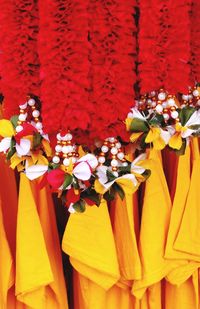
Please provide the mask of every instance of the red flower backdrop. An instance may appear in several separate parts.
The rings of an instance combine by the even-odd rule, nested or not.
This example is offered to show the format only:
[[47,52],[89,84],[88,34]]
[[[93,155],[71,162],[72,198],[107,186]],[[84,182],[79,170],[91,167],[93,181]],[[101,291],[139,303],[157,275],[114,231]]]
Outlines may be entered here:
[[[119,135],[126,140],[126,135],[123,121],[129,109],[134,103],[134,85],[139,81],[141,93],[163,87],[172,93],[185,91],[188,86],[199,80],[199,47],[198,36],[200,31],[199,18],[200,5],[198,0],[189,1],[155,0],[148,1],[122,0],[99,1],[95,0],[26,0],[6,1],[0,0],[1,46],[0,68],[1,72],[1,91],[5,98],[5,109],[7,117],[16,112],[18,105],[26,99],[27,94],[33,94],[40,97],[42,104],[42,113],[45,130],[49,133],[54,133],[59,130],[64,131],[71,130],[77,142],[90,144],[96,139]],[[139,23],[135,23],[136,10],[138,14]]]
[[39,64],[38,51],[37,47],[38,25],[38,11],[37,2],[33,0],[17,0],[5,1],[1,0],[0,3],[1,10],[0,11],[0,39],[1,43],[0,66],[2,79],[1,82],[1,91],[4,95],[6,99],[5,110],[5,114],[9,117],[17,112],[19,104],[26,100],[26,96],[30,93],[36,95],[40,95]]
[[178,91],[184,92],[191,83],[190,76],[190,67],[189,63],[190,57],[190,23],[189,12],[191,8],[191,1],[174,0],[166,0],[162,1],[158,0],[154,0],[150,1],[140,1],[139,43],[139,73],[142,94],[162,87],[166,88],[169,92],[174,93]]
[[194,0],[192,1],[191,12],[191,26],[190,24],[191,30],[191,38],[190,42],[191,46],[191,63],[192,77],[193,83],[198,81],[199,83],[200,79],[200,64],[199,60],[200,54],[200,42],[199,38],[200,34],[200,23],[199,19],[200,15],[200,1],[198,0]]
[[88,34],[87,1],[56,1],[47,1],[39,0],[40,22],[39,45],[41,68],[41,78],[42,82],[41,91],[41,95],[43,111],[43,120],[45,129],[49,132],[54,131],[72,129],[86,130],[91,121],[90,117],[92,106],[88,99],[88,94],[90,86],[88,77],[90,64],[88,58],[88,54],[90,45],[87,39]]
[[100,1],[91,1],[90,8],[90,40],[92,45],[91,54],[91,69],[92,91],[90,97],[92,102],[96,107],[92,118],[91,133],[93,137],[105,138],[109,136],[113,136],[122,135],[124,126],[123,122],[129,109],[133,104],[134,95],[133,86],[136,81],[135,65],[136,55],[136,42],[135,38],[136,28],[133,15],[135,13],[134,8],[136,4],[135,0],[121,1],[122,0]]

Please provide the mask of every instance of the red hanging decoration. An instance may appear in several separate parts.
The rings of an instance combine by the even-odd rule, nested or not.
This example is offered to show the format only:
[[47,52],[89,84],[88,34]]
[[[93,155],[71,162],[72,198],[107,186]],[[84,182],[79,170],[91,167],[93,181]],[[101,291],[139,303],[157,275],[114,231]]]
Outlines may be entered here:
[[0,68],[2,80],[1,81],[1,87],[0,92],[2,92],[5,98],[5,116],[9,117],[17,112],[19,104],[23,104],[26,99],[27,94],[32,94],[39,95],[39,61],[37,51],[38,19],[38,11],[37,2],[33,0],[28,0],[8,1],[0,0],[0,37],[1,47]]
[[199,60],[200,56],[200,43],[199,39],[200,35],[200,18],[199,20],[200,14],[200,1],[198,0],[192,0],[191,13],[191,60],[191,66],[192,78],[193,82],[192,84],[200,81],[200,64]]
[[92,82],[92,91],[90,97],[91,102],[95,105],[95,110],[92,116],[92,120],[90,132],[93,138],[99,138],[103,139],[109,136],[116,136],[120,135],[126,139],[126,132],[124,135],[124,124],[123,122],[130,107],[133,106],[134,92],[133,86],[136,81],[135,65],[136,53],[136,42],[135,38],[136,28],[133,15],[135,2],[134,0],[125,1],[115,0],[108,1],[100,0],[91,1],[89,9],[90,23],[90,41],[92,45],[91,55],[92,69],[90,73],[90,77]]
[[145,93],[157,89],[164,87],[172,93],[176,93],[178,91],[184,92],[191,83],[190,78],[190,67],[189,63],[190,53],[190,32],[189,19],[190,1],[185,1],[179,0],[175,1],[167,0],[162,1],[154,0],[150,2],[142,0],[140,2],[139,40],[139,74],[141,90],[141,93]]
[[78,130],[80,140],[82,135],[82,131],[86,130],[91,122],[90,115],[92,107],[88,99],[89,83],[88,75],[90,64],[88,58],[88,51],[90,46],[88,40],[88,30],[87,1],[59,0],[47,1],[49,0],[39,0],[40,18],[40,23],[39,46],[41,65],[41,81],[42,79],[41,92],[42,106],[44,129],[49,133],[55,132],[61,130],[66,132],[69,128],[74,134],[73,130]]

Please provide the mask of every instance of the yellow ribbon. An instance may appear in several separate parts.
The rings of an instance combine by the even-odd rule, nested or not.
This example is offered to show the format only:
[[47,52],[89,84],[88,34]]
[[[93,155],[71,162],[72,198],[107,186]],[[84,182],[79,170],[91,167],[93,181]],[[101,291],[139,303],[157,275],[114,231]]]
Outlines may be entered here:
[[45,152],[47,156],[47,157],[51,157],[52,155],[52,151],[49,141],[48,141],[44,139],[42,139],[42,145]]
[[175,127],[176,133],[171,137],[169,141],[169,145],[171,148],[179,150],[181,148],[182,144],[182,138],[181,134],[188,129],[187,128],[187,127],[182,126],[180,123],[176,123]]
[[139,182],[138,185],[134,186],[133,182],[129,179],[121,177],[118,178],[116,178],[116,180],[110,182],[111,185],[110,186],[106,188],[102,185],[98,179],[95,180],[94,187],[96,192],[103,195],[104,193],[108,191],[113,184],[114,183],[116,182],[124,191],[125,193],[130,194],[134,193],[138,188],[139,186]]
[[11,162],[10,166],[12,169],[16,169],[14,168],[17,167],[18,171],[22,171],[24,168],[24,164],[23,166],[22,162],[27,161],[29,167],[30,166],[37,164],[40,165],[48,165],[48,161],[47,158],[42,155],[41,152],[39,152],[36,154],[32,153],[31,156],[25,156],[19,157],[16,152],[13,156],[12,156],[10,160]]
[[153,148],[157,150],[161,150],[165,148],[166,145],[162,137],[161,136],[161,129],[156,127],[151,127],[145,139],[145,143],[153,143]]

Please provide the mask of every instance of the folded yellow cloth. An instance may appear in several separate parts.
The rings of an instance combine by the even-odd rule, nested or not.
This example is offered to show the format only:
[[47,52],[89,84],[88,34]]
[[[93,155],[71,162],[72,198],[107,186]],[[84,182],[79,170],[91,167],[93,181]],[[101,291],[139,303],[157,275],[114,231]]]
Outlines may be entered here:
[[163,294],[165,294],[164,300],[164,304],[165,308],[169,309],[173,308],[174,309],[199,309],[199,289],[198,270],[196,270],[192,276],[181,284],[180,286],[174,285],[166,281],[165,284],[165,289],[163,289]]
[[[191,142],[190,148],[187,149],[185,155],[180,157],[178,170],[176,191],[168,236],[166,251],[166,256],[175,260],[180,264],[165,277],[169,282],[180,286],[182,284],[190,278],[200,266],[199,262],[200,260],[198,254],[198,236],[196,236],[196,231],[198,228],[198,201],[199,189],[197,184],[198,178],[198,171],[200,170],[200,166],[198,142],[197,138],[193,138]],[[192,160],[192,174],[190,178],[190,168],[191,162]],[[191,153],[191,160],[189,153]]]
[[83,275],[105,289],[108,289],[116,283],[120,277],[118,264],[116,251],[113,234],[106,202],[103,200],[99,207],[93,206],[94,207],[87,206],[85,213],[79,213],[71,214],[68,221],[63,238],[62,243],[63,251],[70,256],[70,260],[75,269]]
[[0,308],[3,309],[12,309],[8,307],[8,294],[9,290],[14,284],[14,267],[13,260],[5,232],[2,213],[2,204],[0,199]]
[[75,309],[81,308],[82,309],[99,309],[106,308],[106,300],[107,290],[111,288],[119,280],[120,276],[116,250],[114,240],[111,224],[106,202],[103,200],[99,207],[93,206],[94,207],[87,206],[86,210],[83,214],[76,213],[70,215],[63,238],[62,245],[63,250],[70,256],[70,261],[75,269],[74,274],[74,291]]
[[134,208],[138,207],[137,202],[134,195],[125,192],[125,197],[123,201],[121,199],[117,194],[115,199],[112,203],[110,210],[111,219],[112,223],[113,231],[117,252],[118,259],[119,263],[121,277],[120,281],[124,279],[127,280],[133,280],[141,278],[141,264],[138,250],[137,237],[138,231],[136,231],[139,225],[138,220],[139,222],[138,213]]
[[47,251],[53,275],[53,282],[46,286],[46,307],[49,309],[68,309],[67,297],[67,293],[65,285],[62,262],[60,242],[59,240],[56,222],[55,212],[53,203],[51,193],[48,186],[44,187],[42,190],[38,190],[37,181],[33,181],[31,184],[32,189],[36,203],[39,217],[42,229]]
[[20,184],[18,208],[17,221],[17,230],[16,253],[16,293],[17,299],[33,309],[46,309],[46,296],[45,292],[46,286],[50,284],[54,280],[51,268],[48,254],[45,242],[40,220],[37,209],[37,207],[31,187],[30,182],[24,173],[20,173]]
[[200,161],[198,139],[193,137],[192,143],[193,161],[191,180],[190,186],[188,194],[187,200],[181,222],[179,230],[176,239],[174,243],[174,248],[177,250],[187,254],[188,259],[192,261],[200,262],[200,209],[199,205],[200,197],[199,178],[200,172]]
[[144,294],[146,288],[158,282],[163,278],[164,278],[171,268],[171,261],[164,259],[165,246],[168,229],[171,210],[171,201],[167,185],[162,166],[160,152],[153,149],[151,149],[149,153],[147,162],[145,167],[151,169],[151,175],[147,180],[145,184],[145,189],[142,209],[142,213],[140,233],[139,250],[142,266],[142,280],[134,280],[132,291],[136,297],[141,298]]

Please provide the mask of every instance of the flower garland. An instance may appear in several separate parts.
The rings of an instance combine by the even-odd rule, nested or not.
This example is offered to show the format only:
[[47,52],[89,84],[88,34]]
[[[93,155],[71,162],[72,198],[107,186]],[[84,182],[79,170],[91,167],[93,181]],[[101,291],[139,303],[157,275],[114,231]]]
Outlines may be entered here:
[[1,10],[0,11],[0,38],[3,43],[1,46],[0,69],[1,81],[1,87],[0,92],[5,96],[5,110],[4,115],[8,118],[17,113],[18,107],[21,103],[21,99],[26,97],[27,94],[32,94],[39,95],[40,88],[39,73],[39,61],[37,47],[38,25],[38,11],[37,2],[33,0],[20,0],[18,1],[0,1]]
[[35,99],[29,97],[27,101],[23,104],[19,106],[20,110],[20,114],[17,116],[13,116],[10,120],[4,119],[0,120],[0,136],[4,138],[0,141],[0,152],[6,153],[6,158],[10,163],[10,167],[13,169],[17,168],[19,172],[23,171],[30,180],[36,179],[46,173],[48,169],[48,158],[51,157],[51,148],[49,143],[48,136],[43,133],[42,124],[40,117],[40,113],[37,108],[38,104]]
[[88,52],[90,45],[87,39],[88,35],[87,7],[88,1],[54,0],[50,2],[49,1],[39,0],[40,23],[39,44],[41,67],[41,77],[42,81],[41,92],[43,115],[43,121],[45,130],[52,133],[57,132],[61,129],[67,132],[68,129],[72,130],[80,139],[83,137],[82,131],[86,130],[91,122],[90,115],[93,107],[88,99],[88,93],[90,86],[88,78],[89,67]]
[[137,107],[133,107],[126,120],[126,126],[128,131],[132,133],[130,137],[131,142],[136,142],[139,148],[145,149],[147,147],[152,146],[156,149],[161,150],[167,146],[177,152],[177,154],[184,154],[186,146],[192,136],[196,136],[200,135],[200,88],[197,83],[197,86],[189,89],[189,93],[177,96],[170,95],[162,89],[157,92],[152,92],[142,97],[137,103]]
[[192,0],[191,12],[190,17],[191,40],[190,42],[191,52],[191,71],[192,75],[193,83],[200,80],[200,65],[198,60],[200,51],[200,43],[198,39],[196,38],[199,36],[200,32],[200,25],[199,21],[200,11],[200,2],[197,0]]
[[53,189],[57,192],[70,212],[81,212],[85,211],[86,203],[89,207],[94,205],[99,206],[102,198],[104,198],[108,202],[115,198],[114,197],[117,192],[122,200],[125,195],[125,189],[132,193],[137,190],[141,182],[145,181],[150,176],[150,171],[142,167],[145,156],[141,155],[135,160],[132,163],[125,159],[125,155],[121,148],[121,144],[113,137],[105,140],[100,150],[96,151],[100,154],[96,156],[90,153],[82,153],[80,156],[76,145],[74,144],[72,135],[69,131],[66,135],[57,134],[57,143],[55,147],[55,154],[50,164],[46,179]]
[[191,1],[181,1],[183,0],[173,1],[165,0],[160,2],[156,1],[140,1],[139,37],[139,73],[141,92],[144,93],[149,92],[153,89],[166,88],[172,93],[176,93],[176,89],[182,92],[186,90],[188,85],[191,83],[190,76],[190,18],[189,14]]
[[0,134],[3,138],[0,143],[0,152],[4,152],[12,169],[16,167],[19,172],[23,172],[31,180],[44,176],[40,180],[40,188],[48,182],[53,190],[57,192],[70,212],[83,212],[87,206],[99,206],[102,198],[109,202],[114,199],[117,193],[123,199],[126,192],[133,193],[137,190],[140,184],[150,176],[150,171],[145,168],[146,155],[142,152],[149,147],[161,150],[167,147],[173,150],[179,155],[184,154],[186,146],[192,137],[200,135],[200,87],[198,83],[195,87],[189,89],[188,94],[171,95],[163,89],[148,93],[135,102],[135,106],[130,111],[126,120],[126,126],[131,142],[136,144],[135,150],[139,150],[140,155],[131,161],[125,153],[127,143],[122,143],[115,137],[107,138],[93,149],[93,153],[85,152],[82,147],[75,145],[71,131],[65,133],[61,132],[56,135],[57,140],[53,157],[48,137],[44,133],[39,108],[40,104],[37,98],[28,97],[26,103],[19,105],[20,111],[19,116],[14,116],[9,120],[4,119],[0,120]]
[[135,0],[122,1],[114,0],[107,2],[103,0],[99,1],[91,1],[89,8],[90,18],[90,41],[92,46],[91,51],[91,58],[92,68],[90,72],[90,76],[92,84],[92,89],[90,97],[92,104],[96,107],[92,117],[92,121],[90,129],[90,133],[93,139],[97,138],[104,139],[108,136],[117,136],[123,134],[124,139],[128,139],[126,133],[123,129],[123,121],[129,108],[133,105],[133,100],[134,94],[133,85],[136,80],[135,70],[136,50],[136,42],[132,33],[136,33],[136,28],[133,16],[134,12]]

